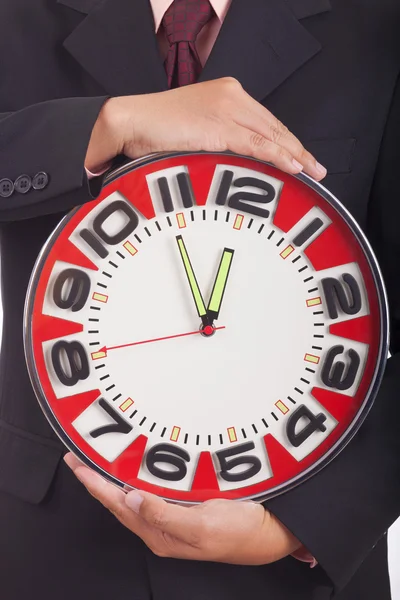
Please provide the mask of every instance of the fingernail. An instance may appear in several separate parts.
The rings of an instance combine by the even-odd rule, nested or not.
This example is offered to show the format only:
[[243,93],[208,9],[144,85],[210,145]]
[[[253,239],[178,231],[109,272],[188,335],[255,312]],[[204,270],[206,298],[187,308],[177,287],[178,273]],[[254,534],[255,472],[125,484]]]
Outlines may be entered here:
[[297,170],[299,171],[303,171],[303,165],[295,159],[294,160],[293,158],[292,163]]
[[127,493],[125,500],[127,505],[130,509],[136,513],[139,513],[140,507],[144,499],[138,492],[134,491]]
[[327,174],[327,170],[324,166],[317,162],[316,163],[316,168],[318,172],[319,173],[324,176],[328,175]]

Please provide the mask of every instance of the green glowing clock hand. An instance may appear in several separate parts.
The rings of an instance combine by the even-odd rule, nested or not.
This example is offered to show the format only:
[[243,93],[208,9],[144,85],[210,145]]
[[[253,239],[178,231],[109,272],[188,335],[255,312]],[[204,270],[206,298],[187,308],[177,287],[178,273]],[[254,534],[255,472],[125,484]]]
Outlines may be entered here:
[[187,250],[181,234],[176,239],[187,277],[198,314],[202,321],[203,327],[212,326],[214,320],[218,318],[227,283],[234,252],[235,251],[226,247],[223,251],[217,274],[214,283],[208,307],[206,308]]
[[198,314],[202,321],[203,327],[206,327],[212,325],[212,321],[210,322],[207,309],[204,302],[192,265],[182,237],[181,235],[175,237],[176,238],[178,246],[185,270],[189,284],[191,290]]
[[234,250],[225,247],[222,256],[216,277],[210,299],[207,311],[211,323],[218,318],[230,270],[234,254]]

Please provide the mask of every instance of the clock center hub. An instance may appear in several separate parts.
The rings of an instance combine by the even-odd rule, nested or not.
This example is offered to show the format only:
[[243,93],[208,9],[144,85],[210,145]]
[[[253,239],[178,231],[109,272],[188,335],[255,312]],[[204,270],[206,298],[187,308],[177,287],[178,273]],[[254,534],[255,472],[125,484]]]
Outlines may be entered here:
[[215,331],[215,327],[212,325],[207,325],[207,326],[203,328],[202,326],[200,327],[202,335],[205,337],[210,337],[214,335]]

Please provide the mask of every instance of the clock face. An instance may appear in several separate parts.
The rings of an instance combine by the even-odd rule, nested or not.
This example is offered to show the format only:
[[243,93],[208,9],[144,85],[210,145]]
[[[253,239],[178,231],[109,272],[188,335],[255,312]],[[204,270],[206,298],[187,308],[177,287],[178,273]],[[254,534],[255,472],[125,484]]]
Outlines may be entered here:
[[28,368],[40,405],[63,442],[86,463],[118,485],[149,490],[173,501],[198,502],[215,497],[264,499],[296,485],[324,466],[355,433],[369,409],[380,382],[387,353],[387,313],[385,295],[376,262],[361,232],[342,206],[326,190],[305,176],[291,177],[264,163],[232,154],[155,155],[129,164],[110,175],[100,197],[69,214],[54,232],[37,261],[28,292],[25,319],[25,344]]

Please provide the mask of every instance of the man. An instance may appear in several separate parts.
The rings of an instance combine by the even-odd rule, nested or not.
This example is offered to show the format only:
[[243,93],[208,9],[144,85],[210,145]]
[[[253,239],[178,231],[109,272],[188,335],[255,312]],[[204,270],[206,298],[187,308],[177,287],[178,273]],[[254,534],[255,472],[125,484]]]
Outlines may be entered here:
[[[388,166],[394,146],[391,120],[399,121],[394,109],[388,121],[400,65],[400,8],[396,0],[236,0],[223,6],[216,2],[197,39],[177,40],[169,29],[173,12],[168,1],[161,5],[144,0],[3,0],[0,7],[2,30],[0,61],[0,205],[3,296],[5,318],[1,359],[0,446],[0,573],[3,596],[8,600],[35,597],[49,599],[131,597],[137,600],[220,600],[259,596],[276,600],[337,598],[344,600],[390,599],[387,571],[385,531],[398,515],[400,503],[400,438],[397,434],[400,360],[398,274],[392,258],[400,252],[396,228],[395,169]],[[267,528],[265,555],[259,538],[256,556],[233,555],[243,539],[229,537],[229,560],[202,552],[193,557],[154,548],[164,558],[153,553],[145,528],[154,528],[147,506],[158,499],[145,497],[140,508],[134,495],[130,506],[118,504],[118,517],[144,538],[134,535],[88,494],[60,459],[64,450],[38,409],[25,367],[21,335],[24,297],[30,273],[40,248],[66,210],[95,198],[101,187],[101,175],[88,180],[83,167],[93,173],[101,173],[118,154],[133,157],[157,150],[185,149],[230,150],[270,160],[291,173],[303,170],[320,180],[326,172],[274,118],[286,124],[329,170],[325,185],[340,198],[371,237],[383,264],[392,305],[393,351],[375,407],[357,436],[329,467],[300,487],[255,509],[275,528]],[[69,464],[92,492],[112,510],[116,509],[108,490],[69,457]],[[314,568],[287,555],[299,549],[303,543],[319,564]],[[181,42],[187,45],[186,60],[179,60]],[[387,133],[378,167],[378,156],[386,127]],[[202,83],[167,91],[195,80]]]

